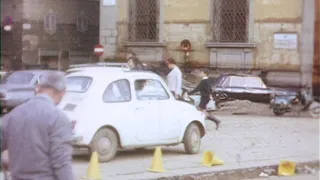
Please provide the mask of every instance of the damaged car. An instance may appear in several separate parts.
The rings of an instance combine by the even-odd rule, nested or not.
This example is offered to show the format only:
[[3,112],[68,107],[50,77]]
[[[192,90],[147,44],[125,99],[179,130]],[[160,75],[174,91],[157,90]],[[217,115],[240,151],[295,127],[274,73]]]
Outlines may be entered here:
[[279,88],[269,87],[264,83],[260,77],[252,75],[240,74],[222,74],[216,81],[213,86],[212,89],[213,94],[212,95],[217,104],[224,101],[237,100],[248,100],[252,102],[264,103],[268,103],[272,100],[275,95],[280,95],[293,96],[298,95],[299,89],[293,89]]

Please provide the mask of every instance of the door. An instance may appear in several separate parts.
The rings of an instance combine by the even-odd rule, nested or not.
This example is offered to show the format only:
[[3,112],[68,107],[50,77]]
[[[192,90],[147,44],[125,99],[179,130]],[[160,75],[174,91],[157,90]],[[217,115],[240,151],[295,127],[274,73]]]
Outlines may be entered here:
[[136,128],[136,137],[140,144],[156,144],[159,139],[159,111],[157,101],[158,97],[154,89],[154,81],[151,79],[136,79],[133,84],[134,84],[134,95],[136,100],[133,104],[134,111],[137,130]]
[[229,76],[231,77],[227,78],[225,82],[226,82],[225,87],[224,89],[228,96],[228,99],[237,99],[242,100],[247,98],[244,96],[245,90],[244,83],[245,85],[245,79],[243,77],[237,76]]
[[[104,108],[105,117],[106,121],[112,121],[112,125],[117,129],[120,135],[122,146],[126,146],[138,144],[135,136],[137,128],[136,123],[134,116],[134,111],[132,107],[132,97],[131,93],[130,82],[126,79],[121,79],[110,83],[106,88],[103,94],[102,98],[104,102],[105,107]],[[108,122],[105,123],[108,124]]]
[[153,84],[156,96],[157,96],[156,102],[158,110],[160,111],[159,118],[159,136],[160,140],[164,143],[174,143],[179,141],[179,138],[181,130],[180,122],[182,117],[180,113],[182,113],[179,109],[179,107],[181,102],[176,100],[172,97],[170,97],[169,92],[168,90],[164,88],[164,82],[162,81],[157,80],[153,80],[154,84]]
[[245,93],[246,99],[255,102],[270,102],[270,93],[266,86],[261,79],[262,78],[256,77],[245,77],[245,88],[246,92]]

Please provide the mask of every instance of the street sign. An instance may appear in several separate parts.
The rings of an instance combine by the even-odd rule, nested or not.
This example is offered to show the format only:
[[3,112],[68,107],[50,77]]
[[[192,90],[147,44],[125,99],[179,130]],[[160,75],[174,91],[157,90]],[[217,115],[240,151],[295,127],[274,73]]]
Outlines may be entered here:
[[5,26],[8,25],[12,25],[13,24],[13,20],[12,17],[8,16],[6,16],[4,20],[4,24]]
[[100,56],[103,55],[104,51],[104,47],[100,44],[99,44],[95,46],[94,49],[94,53],[96,56]]
[[12,30],[13,22],[12,18],[10,16],[6,16],[4,20],[4,30],[7,31],[11,31]]

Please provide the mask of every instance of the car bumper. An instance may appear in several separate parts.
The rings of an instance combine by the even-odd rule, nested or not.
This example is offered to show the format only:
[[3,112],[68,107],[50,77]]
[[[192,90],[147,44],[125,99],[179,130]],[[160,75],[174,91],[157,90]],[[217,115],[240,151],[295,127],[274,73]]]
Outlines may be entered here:
[[88,153],[89,151],[89,147],[88,145],[84,143],[82,139],[83,139],[82,136],[73,136],[72,140],[72,144],[71,142],[73,148],[72,153],[74,155],[83,155]]
[[73,136],[72,139],[72,146],[75,147],[88,147],[89,145],[85,143],[84,144],[83,137],[81,136]]
[[14,100],[6,99],[0,99],[1,107],[2,109],[7,108],[13,108],[17,106],[22,103],[22,102]]

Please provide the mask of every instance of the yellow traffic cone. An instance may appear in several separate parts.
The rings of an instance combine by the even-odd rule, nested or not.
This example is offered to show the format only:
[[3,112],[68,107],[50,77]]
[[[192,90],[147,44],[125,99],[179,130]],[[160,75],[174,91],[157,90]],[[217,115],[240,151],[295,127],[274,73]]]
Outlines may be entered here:
[[156,172],[160,173],[161,172],[165,172],[164,168],[163,167],[162,156],[161,147],[156,147],[154,154],[153,161],[152,159],[152,164],[151,168],[147,168],[148,171],[152,172]]
[[212,162],[212,166],[221,165],[225,164],[224,163],[224,161],[223,161],[216,156],[214,156]]
[[98,157],[98,153],[97,152],[93,152],[91,157],[90,162],[87,173],[87,177],[83,178],[85,179],[90,180],[102,180],[100,168],[99,163]]
[[296,164],[295,162],[287,161],[281,161],[278,167],[278,175],[283,176],[293,176],[295,173],[296,168]]
[[211,151],[204,151],[204,153],[202,161],[202,165],[205,166],[210,167],[212,166],[212,162],[214,155],[215,154]]

